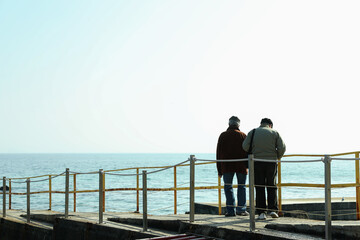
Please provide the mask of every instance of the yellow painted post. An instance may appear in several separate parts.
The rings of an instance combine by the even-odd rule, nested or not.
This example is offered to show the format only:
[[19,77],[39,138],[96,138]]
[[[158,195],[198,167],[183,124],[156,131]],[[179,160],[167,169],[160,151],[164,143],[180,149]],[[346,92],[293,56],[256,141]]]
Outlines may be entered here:
[[2,195],[3,199],[3,216],[5,219],[6,215],[6,178],[4,175],[3,180],[3,187],[2,191],[3,197]]
[[11,180],[10,178],[9,181],[9,194],[8,192],[9,196],[9,209],[11,209],[12,194],[11,191],[12,193]]
[[50,174],[49,177],[49,210],[52,210],[52,179]]
[[282,213],[281,214],[282,209],[282,199],[281,178],[281,164],[280,160],[282,159],[279,159],[278,166],[278,210],[281,215]]
[[103,169],[99,169],[99,224],[102,224],[103,222],[103,212],[104,212],[103,208],[104,204],[103,205],[104,200],[104,196],[103,194],[104,190],[104,186],[103,182],[104,178],[103,176],[104,174]]
[[[355,164],[356,178],[356,186],[357,184],[356,191],[356,212],[357,220],[360,220],[360,185],[359,187],[360,182],[359,165],[359,160],[355,160]],[[355,158],[359,158],[359,152],[356,152],[355,154]]]
[[74,202],[73,211],[76,212],[76,174],[74,174],[73,177],[73,191],[74,189],[73,198]]
[[64,214],[66,219],[68,218],[69,206],[69,186],[70,178],[69,180],[70,173],[69,168],[66,168],[65,174],[66,172],[65,183],[65,214]]
[[218,212],[220,216],[222,213],[221,194],[221,177],[218,176]]
[[105,212],[105,190],[106,192],[105,185],[105,171],[103,174],[103,212]]
[[174,168],[174,214],[177,214],[177,170],[175,165]]
[[136,212],[139,213],[139,168],[136,169],[137,178],[136,187],[137,191],[136,198],[137,203]]

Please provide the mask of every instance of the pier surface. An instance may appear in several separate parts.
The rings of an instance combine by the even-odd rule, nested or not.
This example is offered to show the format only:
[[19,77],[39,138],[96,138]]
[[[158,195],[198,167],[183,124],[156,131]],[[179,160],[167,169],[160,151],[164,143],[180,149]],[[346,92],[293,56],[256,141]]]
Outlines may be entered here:
[[[148,215],[148,230],[143,232],[143,225],[142,214],[134,213],[122,213],[104,212],[104,222],[99,224],[98,213],[70,213],[66,220],[62,213],[51,211],[32,211],[31,216],[31,222],[27,224],[26,217],[26,212],[18,210],[8,210],[5,218],[0,218],[0,239],[25,239],[60,240],[65,239],[70,240],[87,239],[143,239],[157,237],[161,237],[185,233],[190,233],[212,237],[212,239],[305,239],[324,239],[325,221],[284,217],[276,219],[269,218],[264,221],[256,220],[256,232],[250,232],[249,228],[250,224],[248,216],[224,217],[223,215],[203,214],[195,214],[195,222],[189,223],[189,214],[159,216],[153,215]],[[360,239],[360,225],[359,221],[332,221],[332,227],[333,239]]]

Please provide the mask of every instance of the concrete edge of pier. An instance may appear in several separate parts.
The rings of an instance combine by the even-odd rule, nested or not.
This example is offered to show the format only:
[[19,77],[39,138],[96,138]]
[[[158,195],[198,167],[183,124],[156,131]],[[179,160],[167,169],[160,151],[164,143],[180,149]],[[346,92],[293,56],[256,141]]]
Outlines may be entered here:
[[[98,224],[98,213],[70,213],[69,218],[65,218],[63,213],[51,211],[32,211],[30,224],[26,222],[26,212],[19,210],[8,210],[6,218],[0,217],[0,239],[26,239],[31,240],[40,239],[44,240],[81,239],[145,239],[155,237],[160,237],[184,233],[192,233],[212,237],[215,239],[265,239],[324,239],[325,225],[324,221],[318,220],[287,217],[283,217],[276,219],[269,218],[264,221],[256,220],[256,230],[250,233],[249,226],[249,217],[240,216],[232,217],[226,217],[216,214],[195,214],[195,221],[190,223],[188,214],[166,215],[148,215],[148,229],[144,233],[142,215],[138,213],[128,213],[104,212],[104,223]],[[332,222],[332,227],[333,239],[360,239],[360,222],[352,220],[342,221],[337,220]]]

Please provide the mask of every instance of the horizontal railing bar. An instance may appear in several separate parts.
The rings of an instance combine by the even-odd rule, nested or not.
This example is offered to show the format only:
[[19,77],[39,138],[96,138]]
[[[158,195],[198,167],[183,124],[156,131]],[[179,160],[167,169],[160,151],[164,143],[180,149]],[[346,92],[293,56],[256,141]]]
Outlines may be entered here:
[[[312,187],[316,188],[321,187],[319,188],[323,188],[326,186],[323,184],[318,184],[294,183],[282,183],[277,185],[279,187]],[[331,184],[331,188],[338,188],[355,187],[360,187],[360,184],[352,183],[345,183],[341,184]]]
[[30,177],[15,178],[7,178],[10,180],[19,180],[26,179],[31,178],[29,179],[34,178],[47,177],[48,178],[50,176],[54,176],[57,174],[52,175],[46,174],[47,175],[43,175]]
[[[320,188],[324,188],[325,186],[324,184],[306,183],[280,183],[282,184],[277,184],[277,187],[307,187]],[[172,188],[149,188],[146,190],[151,191],[172,191],[176,190],[180,191],[185,190],[189,190],[189,187],[179,187],[175,188],[171,187]],[[338,184],[333,184],[332,183],[331,188],[339,188],[356,187],[360,187],[360,184],[352,183],[340,183]],[[143,189],[141,188],[112,188],[108,189],[103,190],[107,192],[118,191],[140,191]],[[215,186],[198,186],[194,188],[198,190],[205,189],[222,189],[225,187],[223,186],[213,185]],[[83,190],[69,191],[69,194],[78,193],[86,193],[97,192],[100,190]],[[36,194],[49,193],[50,191],[46,190],[48,191],[44,191],[30,192],[30,194]],[[10,194],[15,195],[26,195],[26,193],[21,193],[13,192]],[[51,193],[56,193],[63,194],[66,192],[64,191],[51,191]],[[237,184],[233,184],[233,188],[237,188]],[[0,192],[0,195],[2,195],[2,192]],[[248,187],[248,185],[244,186]],[[8,192],[7,195],[9,194]]]
[[[321,157],[322,155],[322,157],[326,154],[289,154],[287,155],[282,156],[285,157]],[[355,154],[360,152],[358,151],[354,151],[356,152],[350,152],[334,154],[327,154],[332,157],[334,156],[349,155]]]
[[[148,169],[165,168],[169,168],[174,166],[155,166],[153,167],[135,167],[122,169],[108,170],[104,170],[104,172],[109,172],[124,171],[129,170],[144,169]],[[56,174],[51,174],[53,175],[47,174],[46,175],[42,175],[29,177],[13,178],[7,178],[10,180],[19,180],[26,179],[30,178],[30,179],[34,178],[47,177],[47,178],[50,176],[56,176]],[[95,174],[99,172],[95,171],[92,171],[90,172],[85,173],[79,172],[73,172],[69,174],[70,176],[74,175],[91,174]],[[201,163],[197,163],[194,165],[200,165],[211,164],[216,163],[215,159],[210,162]],[[191,164],[182,164],[180,165],[176,165],[179,166],[188,166]]]

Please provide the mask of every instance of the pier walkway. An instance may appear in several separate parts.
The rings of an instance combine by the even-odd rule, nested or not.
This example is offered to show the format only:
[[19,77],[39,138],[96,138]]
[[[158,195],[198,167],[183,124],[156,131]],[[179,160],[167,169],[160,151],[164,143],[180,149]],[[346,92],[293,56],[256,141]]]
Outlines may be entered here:
[[[18,210],[8,210],[6,218],[0,218],[0,237],[5,240],[10,239],[27,239],[60,240],[65,239],[70,240],[111,239],[144,239],[174,235],[185,233],[190,233],[212,237],[207,239],[308,239],[324,239],[325,223],[317,220],[283,217],[276,219],[269,218],[264,221],[256,220],[256,232],[249,232],[249,217],[240,216],[232,217],[224,217],[223,215],[201,214],[196,214],[194,222],[190,223],[188,214],[168,215],[160,216],[148,215],[148,231],[143,232],[143,223],[142,214],[136,213],[122,213],[108,212],[104,213],[104,223],[98,224],[98,213],[69,213],[69,217],[65,219],[63,213],[43,210],[36,211],[32,211],[31,216],[31,222],[27,224],[26,211]],[[358,221],[332,221],[332,231],[333,239],[360,239],[360,227]]]

